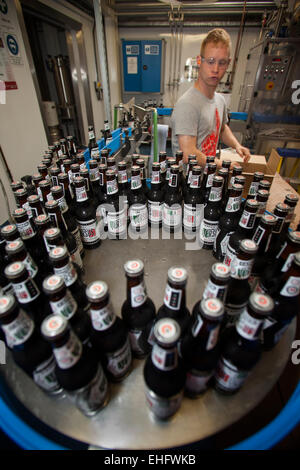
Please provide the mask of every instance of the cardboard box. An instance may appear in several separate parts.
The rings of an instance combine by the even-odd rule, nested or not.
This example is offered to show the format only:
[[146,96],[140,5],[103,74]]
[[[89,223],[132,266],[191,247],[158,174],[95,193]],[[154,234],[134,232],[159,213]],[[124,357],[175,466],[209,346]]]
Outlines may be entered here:
[[231,160],[232,162],[240,164],[242,166],[243,170],[242,174],[246,177],[246,181],[243,193],[243,197],[246,197],[253,178],[253,174],[257,171],[264,173],[264,178],[272,182],[276,172],[280,159],[279,155],[275,149],[273,149],[267,162],[264,155],[252,155],[248,163],[244,163],[243,159],[237,154],[235,150],[231,149],[223,149],[221,152],[221,160]]

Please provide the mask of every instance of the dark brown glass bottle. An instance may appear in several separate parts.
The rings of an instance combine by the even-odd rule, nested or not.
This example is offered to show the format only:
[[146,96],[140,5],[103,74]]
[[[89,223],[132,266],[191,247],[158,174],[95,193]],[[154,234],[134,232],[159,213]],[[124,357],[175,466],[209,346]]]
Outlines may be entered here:
[[130,225],[131,229],[137,232],[142,232],[147,230],[148,224],[148,219],[147,200],[145,194],[143,190],[142,185],[140,174],[140,168],[137,166],[131,166],[131,187],[128,199],[129,207],[129,211]]
[[231,177],[229,181],[229,189],[233,184],[237,183],[235,181],[235,177],[241,175],[242,173],[242,169],[241,165],[237,164],[233,164],[232,173]]
[[168,318],[163,318],[155,325],[154,330],[155,343],[151,353],[145,362],[144,371],[145,390],[147,403],[152,413],[159,419],[168,419],[177,412],[181,405],[186,374],[181,358],[178,355],[177,345],[180,335],[180,328],[178,324],[174,319]]
[[139,166],[141,174],[141,179],[142,187],[146,197],[149,189],[148,188],[146,178],[146,172],[145,161],[143,158],[139,158],[136,162],[137,166]]
[[83,345],[66,320],[60,315],[50,315],[44,321],[42,325],[41,330],[43,337],[51,344],[56,362],[55,372],[58,381],[76,407],[85,415],[89,417],[94,415],[102,409],[108,403],[108,384],[101,365],[90,348],[86,345]]
[[27,213],[29,218],[33,217],[32,216],[32,212],[31,209],[27,200],[28,196],[28,193],[26,189],[17,189],[14,193],[14,194],[16,201],[17,207],[25,209]]
[[127,222],[129,222],[129,218],[128,209],[129,205],[128,201],[130,189],[128,181],[127,169],[127,165],[125,160],[118,162],[118,184],[119,194],[121,205],[122,206],[124,206],[126,217]]
[[255,199],[257,195],[259,184],[259,183],[262,179],[263,181],[264,175],[262,172],[258,172],[258,171],[254,173],[252,182],[251,183],[248,192],[247,199]]
[[[222,263],[214,263],[211,269],[211,273],[205,288],[202,295],[202,299],[217,298],[224,302],[225,302],[227,294],[229,279],[230,281],[230,271],[229,267]],[[194,312],[195,306],[193,310],[193,316]]]
[[213,185],[213,179],[216,174],[217,167],[216,163],[209,162],[207,167],[207,171],[206,175],[205,172],[202,181],[202,189],[204,198],[204,202],[206,205],[209,199],[210,191],[210,190]]
[[110,295],[107,284],[102,281],[94,281],[87,286],[86,295],[90,303],[90,307],[89,311],[92,325],[91,338],[91,343],[94,350],[98,352],[105,371],[109,379],[117,382],[125,378],[130,372],[132,364],[132,356],[128,334],[123,320],[115,315],[110,299]]
[[162,218],[164,197],[164,193],[162,189],[161,174],[161,165],[157,161],[152,163],[151,188],[147,193],[148,201],[148,224],[153,228],[158,228],[162,226]]
[[119,196],[118,185],[116,176],[115,171],[108,169],[106,173],[106,191],[107,197],[106,201],[107,207],[107,219],[108,235],[110,239],[121,239],[126,237],[127,221],[126,213],[124,208],[119,203]]
[[27,200],[29,204],[30,208],[32,212],[33,220],[39,215],[44,214],[45,212],[45,210],[38,195],[32,195],[28,196]]
[[256,229],[260,222],[261,218],[264,214],[265,213],[268,200],[269,196],[270,193],[266,190],[261,189],[259,190],[258,190],[256,195],[256,199],[259,204],[258,210],[257,211],[255,223],[254,225],[255,229]]
[[179,184],[179,165],[172,165],[170,170],[170,174],[168,182],[168,186],[165,192],[164,204],[163,209],[162,225],[165,231],[172,233],[177,232],[182,230],[182,195],[180,191]]
[[100,154],[99,146],[96,140],[95,132],[94,130],[94,126],[89,126],[88,128],[89,140],[88,149],[89,147],[90,157],[91,159],[95,159],[99,158]]
[[152,300],[148,297],[144,280],[144,265],[142,261],[137,259],[126,262],[124,266],[127,282],[127,297],[122,306],[121,314],[129,332],[129,337],[132,351],[134,356],[138,358],[143,358],[148,354],[151,349],[151,345],[148,341],[149,336],[152,325],[155,319],[156,310]]
[[27,270],[29,275],[35,282],[40,290],[42,286],[42,277],[39,271],[38,266],[35,261],[27,251],[25,246],[22,240],[16,240],[18,241],[11,242],[6,245],[6,251],[8,256],[11,263],[20,261],[24,264]]
[[213,181],[212,185],[210,189],[209,198],[207,204],[204,209],[204,217],[201,223],[199,235],[199,239],[200,243],[204,249],[212,250],[214,245],[217,234],[217,231],[221,214],[221,202],[222,192],[223,178],[219,176],[213,176]]
[[51,191],[51,185],[49,181],[50,180],[42,180],[41,182],[40,180],[39,187],[41,191],[43,200],[42,202],[44,206],[48,201],[53,200],[53,197]]

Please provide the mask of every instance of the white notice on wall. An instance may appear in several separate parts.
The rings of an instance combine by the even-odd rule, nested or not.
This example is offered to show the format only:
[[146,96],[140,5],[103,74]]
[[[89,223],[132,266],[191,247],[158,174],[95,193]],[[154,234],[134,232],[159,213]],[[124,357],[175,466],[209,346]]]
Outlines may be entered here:
[[137,74],[138,72],[137,61],[137,57],[127,57],[127,73],[130,74]]

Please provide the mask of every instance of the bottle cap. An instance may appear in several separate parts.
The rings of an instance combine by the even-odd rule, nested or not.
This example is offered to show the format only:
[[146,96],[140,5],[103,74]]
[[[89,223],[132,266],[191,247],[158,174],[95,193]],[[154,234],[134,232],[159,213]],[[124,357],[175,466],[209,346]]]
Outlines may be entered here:
[[61,315],[57,314],[53,314],[55,315],[50,315],[43,320],[41,327],[41,332],[44,337],[49,341],[57,339],[60,337],[67,331],[68,327],[68,323],[66,319]]
[[263,294],[256,292],[254,292],[250,295],[249,300],[249,305],[256,313],[263,314],[269,314],[274,308],[274,302],[272,298],[268,295],[267,294]]
[[300,243],[300,231],[289,231],[288,234],[288,238],[295,243]]
[[13,217],[16,219],[18,219],[22,217],[27,214],[26,210],[23,208],[19,208],[15,209],[13,213]]
[[57,275],[50,275],[45,278],[43,282],[43,289],[46,294],[52,294],[60,291],[65,285],[64,279],[61,276]]
[[258,178],[263,179],[264,175],[264,173],[257,171],[254,173],[254,177]]
[[212,267],[212,274],[218,279],[222,280],[226,280],[230,278],[230,267],[222,263],[214,263]]
[[15,194],[16,194],[21,197],[22,196],[26,196],[27,194],[27,190],[24,188],[19,188],[21,189],[17,189],[15,192]]
[[271,187],[271,183],[267,180],[261,180],[259,183],[260,187],[262,187],[266,189],[269,189]]
[[258,246],[253,240],[249,239],[244,239],[240,241],[240,251],[244,252],[245,253],[249,253],[254,255],[257,251],[258,250]]
[[4,238],[9,235],[17,234],[18,232],[18,230],[15,224],[10,224],[3,227],[2,226],[1,233]]
[[232,185],[231,189],[238,191],[242,191],[243,189],[243,185],[235,183],[233,184]]
[[45,208],[50,210],[57,209],[59,206],[57,201],[53,199],[48,201],[45,204]]
[[50,228],[46,230],[44,234],[46,238],[52,240],[50,239],[56,238],[59,234],[60,236],[61,232],[59,228],[55,227],[54,228]]
[[46,187],[51,186],[49,181],[47,180],[43,180],[39,182],[39,186],[42,187]]
[[24,250],[25,246],[22,240],[17,240],[7,244],[5,248],[7,253],[10,254],[14,253],[18,253]]
[[292,204],[293,205],[295,204],[296,205],[299,199],[300,198],[296,195],[292,193],[288,193],[285,197],[285,200]]
[[223,177],[218,175],[215,175],[213,178],[213,183],[220,183],[220,185],[223,181]]
[[17,305],[17,302],[14,296],[10,294],[8,294],[0,297],[0,318],[5,316],[9,314],[14,310]]
[[103,281],[94,281],[87,286],[86,291],[86,295],[89,301],[91,302],[95,301],[99,301],[106,297],[108,293],[108,285]]
[[257,192],[257,196],[259,196],[265,199],[268,199],[269,195],[269,191],[265,189],[259,189]]
[[287,204],[281,203],[277,203],[275,207],[276,211],[280,211],[282,214],[283,215],[287,215],[289,211],[289,206]]
[[31,203],[39,202],[40,200],[38,195],[33,194],[33,195],[28,196],[27,200],[30,204]]
[[62,186],[58,185],[56,186],[52,186],[51,191],[51,192],[55,194],[56,193],[64,192],[63,191],[63,190]]
[[168,280],[175,284],[181,285],[186,283],[187,279],[187,272],[185,268],[181,267],[170,267],[168,271]]
[[297,266],[300,266],[300,251],[294,254],[294,258],[293,260]]
[[168,318],[162,318],[155,324],[154,329],[154,335],[158,343],[163,346],[170,346],[176,343],[180,337],[181,331],[179,324],[174,319]]
[[259,205],[259,202],[257,200],[253,199],[248,199],[246,202],[246,206],[248,206],[255,209],[258,209]]
[[128,277],[135,277],[143,273],[144,269],[144,264],[141,260],[137,259],[136,260],[132,260],[128,261],[124,264],[124,269]]
[[50,249],[49,257],[51,261],[55,261],[60,260],[65,258],[69,258],[69,255],[66,247],[64,246],[60,246],[62,247],[57,247],[51,250]]
[[270,214],[265,213],[265,214],[262,215],[261,220],[262,221],[269,225],[275,225],[276,221],[276,217]]
[[220,317],[223,316],[224,312],[224,306],[221,300],[217,298],[209,298],[207,299],[203,299],[200,303],[201,311],[204,315],[205,316],[215,319]]
[[42,214],[38,216],[34,219],[35,224],[40,225],[46,224],[45,223],[50,221],[50,217],[49,216],[45,214]]
[[8,279],[12,280],[18,277],[25,272],[27,272],[25,265],[21,262],[20,261],[9,264],[5,269],[5,275]]
[[235,181],[236,183],[241,185],[244,186],[246,179],[246,177],[242,175],[238,175],[240,176],[236,176]]

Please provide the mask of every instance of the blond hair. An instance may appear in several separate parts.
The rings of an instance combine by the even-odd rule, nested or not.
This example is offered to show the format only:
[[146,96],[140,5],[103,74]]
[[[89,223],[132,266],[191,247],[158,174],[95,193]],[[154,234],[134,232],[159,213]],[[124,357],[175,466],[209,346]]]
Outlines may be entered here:
[[208,32],[206,36],[203,40],[201,46],[200,55],[204,57],[204,52],[205,48],[208,43],[212,43],[216,44],[221,43],[228,47],[229,53],[230,55],[231,47],[231,40],[229,34],[223,29],[217,28]]

